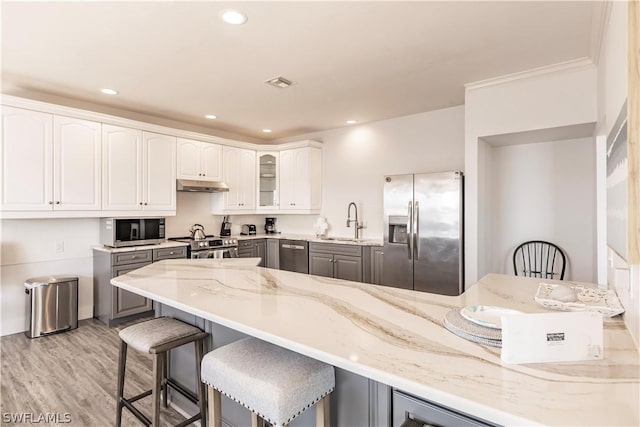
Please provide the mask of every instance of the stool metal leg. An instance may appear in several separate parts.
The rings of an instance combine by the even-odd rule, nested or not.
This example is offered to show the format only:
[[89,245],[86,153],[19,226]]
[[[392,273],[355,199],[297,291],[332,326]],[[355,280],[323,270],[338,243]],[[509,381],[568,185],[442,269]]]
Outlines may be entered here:
[[154,380],[152,388],[152,427],[158,427],[160,418],[160,395],[162,383],[163,374],[162,363],[163,353],[154,353],[153,356],[153,376]]
[[206,390],[206,386],[201,380],[201,363],[203,358],[204,348],[204,339],[201,339],[194,342],[195,349],[196,369],[196,374],[198,402],[201,419],[201,426],[206,426],[206,397],[207,393]]
[[329,406],[330,399],[328,395],[318,401],[315,406],[316,412],[316,427],[329,427],[330,421],[330,415]]
[[208,405],[209,409],[208,420],[208,427],[222,427],[221,418],[221,393],[213,388],[208,386]]
[[163,378],[162,383],[163,399],[164,407],[167,408],[168,406],[168,385],[167,381],[169,377],[170,349],[163,354],[162,362],[163,366]]
[[127,347],[127,343],[121,340],[120,341],[119,351],[118,368],[117,398],[117,412],[116,427],[121,427],[122,416],[123,406],[122,400],[124,399],[123,393],[124,389],[124,381],[126,365]]

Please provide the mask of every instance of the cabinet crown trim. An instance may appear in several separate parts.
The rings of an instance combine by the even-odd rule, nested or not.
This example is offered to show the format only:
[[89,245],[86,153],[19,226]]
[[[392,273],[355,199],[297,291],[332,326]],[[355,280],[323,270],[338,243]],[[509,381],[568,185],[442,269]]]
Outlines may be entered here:
[[322,147],[322,143],[310,140],[305,140],[280,144],[257,144],[188,131],[125,118],[97,112],[24,98],[4,94],[0,94],[0,103],[5,106],[20,108],[39,112],[99,122],[103,124],[108,124],[157,133],[204,142],[254,150],[264,150],[277,151],[305,147]]

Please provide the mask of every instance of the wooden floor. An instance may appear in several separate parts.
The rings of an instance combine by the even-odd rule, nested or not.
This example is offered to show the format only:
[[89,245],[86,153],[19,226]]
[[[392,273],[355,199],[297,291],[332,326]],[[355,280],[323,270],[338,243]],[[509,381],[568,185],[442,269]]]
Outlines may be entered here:
[[[18,425],[7,420],[8,414],[19,414],[30,413],[33,418],[43,414],[59,414],[60,424],[43,422],[38,425],[83,426],[115,426],[116,408],[116,385],[118,349],[118,328],[109,328],[95,319],[80,321],[78,329],[68,332],[30,340],[22,333],[0,338],[1,361],[0,376],[1,387],[0,404],[1,425]],[[151,388],[151,359],[149,355],[141,354],[130,348],[128,354],[124,396],[129,397]],[[162,409],[161,426],[173,425],[185,419],[172,408]],[[141,426],[142,424],[125,409],[123,416],[123,426]],[[135,403],[148,417],[151,413],[151,396]],[[64,413],[69,414],[71,422],[64,423]]]

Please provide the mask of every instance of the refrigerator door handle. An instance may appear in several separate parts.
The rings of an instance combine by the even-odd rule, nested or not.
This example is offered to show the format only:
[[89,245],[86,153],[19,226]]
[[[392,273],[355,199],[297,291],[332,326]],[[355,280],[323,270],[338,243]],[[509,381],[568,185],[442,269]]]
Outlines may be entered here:
[[412,230],[413,222],[412,224],[413,216],[413,205],[411,200],[408,204],[407,224],[407,228],[408,234],[407,239],[408,255],[408,259],[412,261],[413,251],[413,228]]
[[414,242],[415,254],[415,259],[418,260],[420,259],[420,246],[419,225],[420,221],[419,216],[419,203],[420,202],[416,201],[414,211],[414,224],[413,228],[415,240]]

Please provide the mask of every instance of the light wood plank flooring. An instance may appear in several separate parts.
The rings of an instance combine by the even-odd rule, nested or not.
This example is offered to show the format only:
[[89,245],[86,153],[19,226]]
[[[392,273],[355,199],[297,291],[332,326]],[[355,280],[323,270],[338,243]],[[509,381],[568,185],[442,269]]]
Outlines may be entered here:
[[[85,426],[115,426],[118,346],[118,328],[109,328],[96,319],[81,320],[78,329],[68,332],[30,340],[22,333],[0,338],[1,367],[0,372],[1,391],[0,404],[1,425],[22,425],[7,422],[7,413],[30,413],[36,416],[47,413],[70,414],[71,422],[58,424],[42,423],[34,425]],[[152,365],[150,356],[130,349],[128,353],[125,387],[125,396],[129,397],[151,388],[152,381],[151,374]],[[162,408],[161,425],[173,425],[185,419],[172,408]],[[141,426],[142,424],[125,409],[123,413],[123,426]],[[151,396],[135,403],[149,417],[151,413]]]

